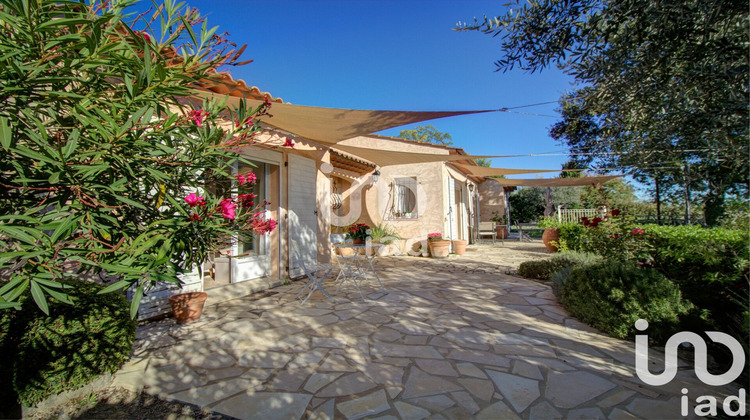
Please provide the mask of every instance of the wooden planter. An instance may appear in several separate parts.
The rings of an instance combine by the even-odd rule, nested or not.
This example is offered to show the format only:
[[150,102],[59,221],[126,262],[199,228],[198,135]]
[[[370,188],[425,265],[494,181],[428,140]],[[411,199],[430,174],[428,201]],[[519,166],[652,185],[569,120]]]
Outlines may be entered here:
[[442,240],[440,241],[428,241],[431,255],[434,258],[445,258],[449,256],[450,250],[451,241],[447,240]]
[[[557,242],[559,241],[559,229],[555,228],[547,228],[544,232],[542,238],[543,243],[549,252],[557,252],[558,250]],[[556,242],[553,244],[550,242]]]
[[169,301],[172,308],[174,317],[177,323],[188,323],[199,319],[202,313],[203,307],[207,298],[207,293],[203,292],[192,292],[174,295],[169,297]]
[[461,255],[465,254],[468,241],[464,240],[453,240],[452,242],[453,246],[453,250],[455,254],[460,255]]

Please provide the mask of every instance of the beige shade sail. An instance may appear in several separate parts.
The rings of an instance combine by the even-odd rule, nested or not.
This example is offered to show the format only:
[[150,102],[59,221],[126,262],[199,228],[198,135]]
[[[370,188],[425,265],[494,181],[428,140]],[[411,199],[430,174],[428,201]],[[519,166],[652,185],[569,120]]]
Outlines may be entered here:
[[[367,148],[337,144],[333,150],[340,150],[349,154],[362,158],[375,164],[381,167],[405,164],[472,160],[472,159],[483,158],[502,157],[500,156],[475,156],[455,154],[446,154],[420,153]],[[460,165],[468,168],[472,167],[467,165]]]
[[575,178],[558,178],[536,179],[515,179],[495,178],[491,181],[497,182],[503,186],[519,186],[542,187],[553,187],[576,186],[585,186],[603,183],[622,176],[623,175],[610,175],[606,176],[585,177]]
[[478,176],[487,177],[504,175],[523,174],[539,173],[560,172],[561,170],[557,169],[553,170],[545,169],[520,169],[498,168],[493,168],[477,166],[464,165],[458,164],[463,170],[467,171],[473,175]]
[[[386,129],[423,121],[453,116],[490,112],[497,110],[461,111],[393,111],[359,110],[316,107],[296,105],[284,103],[273,103],[269,110],[269,115],[260,117],[261,122],[298,136],[320,143],[329,145],[361,135],[373,133]],[[248,110],[259,106],[264,102],[255,100],[206,92],[199,92],[198,96],[210,99],[222,100],[226,99],[228,104],[239,108],[240,101],[246,101]]]

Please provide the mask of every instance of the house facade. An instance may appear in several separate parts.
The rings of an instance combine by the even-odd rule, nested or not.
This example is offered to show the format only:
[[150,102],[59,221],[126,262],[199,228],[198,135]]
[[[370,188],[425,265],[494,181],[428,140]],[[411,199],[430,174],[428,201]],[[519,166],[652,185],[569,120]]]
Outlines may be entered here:
[[[427,248],[426,238],[429,233],[440,232],[444,238],[472,241],[473,229],[476,224],[479,179],[470,176],[449,162],[438,161],[379,166],[379,178],[375,181],[372,176],[358,183],[350,184],[350,190],[343,195],[347,211],[344,216],[332,219],[332,232],[337,233],[343,227],[356,222],[366,223],[371,226],[386,225],[394,230],[401,239],[390,245],[384,253],[417,255]],[[369,135],[356,137],[340,143],[345,146],[421,154],[446,155],[466,154],[463,149],[382,136]],[[460,163],[475,163],[469,159]]]

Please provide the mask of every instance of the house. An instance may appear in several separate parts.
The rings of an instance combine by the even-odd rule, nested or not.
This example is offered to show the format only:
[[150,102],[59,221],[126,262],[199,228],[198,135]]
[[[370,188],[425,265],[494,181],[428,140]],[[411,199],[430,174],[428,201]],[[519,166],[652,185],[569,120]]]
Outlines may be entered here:
[[[478,196],[474,191],[480,178],[441,160],[454,159],[475,165],[462,149],[422,143],[361,133],[433,118],[458,115],[462,112],[423,112],[334,110],[321,108],[292,106],[226,74],[219,74],[219,80],[203,84],[192,105],[199,107],[204,96],[216,95],[234,102],[269,100],[272,104],[270,118],[261,118],[262,132],[257,135],[257,144],[242,147],[239,151],[254,166],[237,166],[237,173],[253,172],[256,176],[255,195],[270,203],[266,208],[266,216],[278,221],[277,229],[266,235],[257,235],[249,242],[237,242],[224,249],[218,249],[201,270],[183,275],[183,291],[211,289],[209,300],[223,300],[271,288],[304,273],[294,265],[292,243],[296,244],[301,258],[311,262],[329,262],[331,258],[331,232],[360,220],[371,224],[388,223],[394,225],[405,240],[400,243],[405,251],[417,242],[424,242],[428,233],[441,231],[447,238],[470,240],[476,223]],[[395,165],[348,151],[350,147],[365,147],[437,158],[437,161]],[[139,318],[144,319],[166,311],[166,297],[177,291],[165,285],[162,290],[151,290],[142,300]],[[379,167],[382,177],[372,186],[372,175]],[[285,147],[285,139],[293,139],[294,147]],[[232,288],[218,287],[234,283]]]
[[[394,229],[402,239],[391,246],[387,253],[407,253],[417,256],[419,245],[425,250],[428,233],[439,232],[446,238],[471,241],[474,237],[473,230],[477,223],[478,185],[484,178],[472,176],[443,158],[447,156],[458,159],[452,161],[470,165],[476,165],[472,158],[460,159],[466,152],[459,148],[377,135],[365,135],[346,140],[334,146],[334,150],[356,151],[362,159],[370,159],[379,165],[377,181],[372,178],[349,185],[349,189],[338,199],[345,203],[334,212],[331,224],[334,233],[353,222],[362,222],[371,226],[388,225]],[[401,159],[392,158],[388,153],[404,155]],[[331,182],[340,183],[334,176]],[[388,164],[393,161],[405,163]]]

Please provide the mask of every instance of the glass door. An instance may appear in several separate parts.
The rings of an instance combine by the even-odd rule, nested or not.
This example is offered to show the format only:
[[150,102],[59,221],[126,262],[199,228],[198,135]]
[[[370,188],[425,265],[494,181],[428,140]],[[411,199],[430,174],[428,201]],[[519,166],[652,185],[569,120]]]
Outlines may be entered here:
[[[270,235],[260,235],[246,232],[238,235],[232,246],[231,275],[231,281],[234,283],[267,276],[270,274]],[[244,188],[243,193],[251,192],[257,196],[254,200],[256,205],[268,199],[268,193],[270,189],[269,180],[269,164],[252,160],[253,166],[240,163],[238,169],[238,174],[246,174],[251,171],[256,177],[256,181],[251,190]],[[265,213],[265,217],[269,217],[268,210],[259,210]]]

